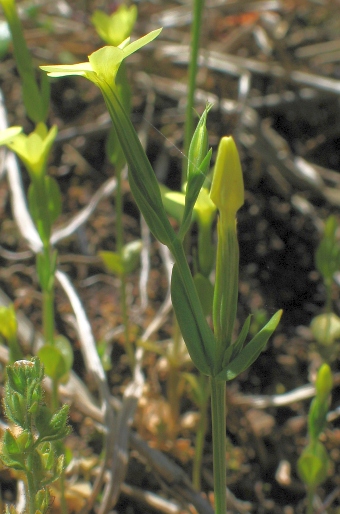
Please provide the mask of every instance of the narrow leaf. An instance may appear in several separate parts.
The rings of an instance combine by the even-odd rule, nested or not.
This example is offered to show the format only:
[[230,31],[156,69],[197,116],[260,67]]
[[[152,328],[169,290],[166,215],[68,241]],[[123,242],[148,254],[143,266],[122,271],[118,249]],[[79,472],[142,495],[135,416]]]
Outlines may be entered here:
[[[244,343],[249,331],[251,319],[252,315],[249,315],[244,323],[240,333],[239,335],[235,341],[232,345],[232,353],[231,360],[232,360],[237,357],[238,353],[239,354],[243,347]],[[228,364],[228,362],[223,362],[224,366]]]
[[[198,317],[194,311],[189,299],[188,295],[180,275],[177,265],[175,264],[173,268],[171,284],[171,289],[172,301],[178,323],[191,358],[197,368],[205,375],[211,375],[210,366],[209,367],[210,360],[208,356],[205,352],[206,345],[209,341],[204,341],[202,335],[201,330],[198,324],[198,319],[203,319],[205,321],[203,313]],[[213,350],[214,344],[214,339],[211,346],[211,350]],[[211,337],[213,338],[212,332]]]
[[278,310],[272,317],[266,325],[262,329],[243,349],[234,360],[233,360],[215,377],[221,380],[231,380],[249,367],[257,358],[266,345],[268,340],[278,325],[282,314],[282,310]]

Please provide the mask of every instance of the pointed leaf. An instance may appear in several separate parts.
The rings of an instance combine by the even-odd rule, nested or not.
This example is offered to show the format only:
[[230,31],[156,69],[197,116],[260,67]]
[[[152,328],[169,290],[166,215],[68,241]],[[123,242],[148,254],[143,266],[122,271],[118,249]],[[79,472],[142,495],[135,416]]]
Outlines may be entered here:
[[121,257],[117,252],[107,251],[102,251],[98,252],[99,257],[101,258],[106,267],[111,273],[116,274],[119,276],[123,274],[124,270],[124,268]]
[[213,298],[214,292],[214,288],[209,279],[200,273],[197,273],[194,277],[194,281],[195,285],[202,307],[204,315],[209,316],[212,312]]
[[180,239],[183,239],[190,226],[192,214],[198,196],[206,178],[206,175],[208,171],[212,153],[212,149],[210,149],[203,160],[196,173],[191,179],[187,186],[187,190],[185,198],[185,207],[182,221],[179,234]]
[[[251,319],[252,315],[249,315],[244,323],[240,333],[236,340],[235,340],[231,346],[232,350],[231,359],[229,360],[232,360],[237,357],[238,353],[239,354],[243,347],[244,343],[249,331]],[[225,367],[228,363],[228,361],[223,361],[223,366]]]
[[61,213],[62,205],[61,194],[60,190],[59,185],[55,179],[46,175],[45,180],[45,186],[47,198],[46,197],[50,224],[53,224],[57,219]]
[[[210,367],[211,357],[215,345],[213,335],[210,331],[211,335],[210,341],[204,340],[204,336],[200,326],[199,321],[206,323],[203,312],[199,313],[195,312],[193,307],[190,301],[176,264],[173,268],[171,283],[171,289],[172,301],[178,323],[180,328],[189,353],[196,367],[204,374],[211,375]],[[206,353],[208,344],[210,344],[210,356]]]
[[248,368],[257,358],[266,345],[268,340],[278,325],[282,314],[282,310],[278,310],[272,317],[262,330],[243,348],[236,358],[229,363],[216,377],[220,380],[231,380]]
[[66,362],[63,356],[62,351],[55,346],[51,344],[45,344],[38,352],[38,356],[43,364],[44,366],[46,375],[55,380],[60,379],[68,371]]
[[141,240],[136,240],[131,242],[124,245],[122,253],[124,270],[125,274],[131,273],[138,267],[140,260],[140,256],[143,244]]

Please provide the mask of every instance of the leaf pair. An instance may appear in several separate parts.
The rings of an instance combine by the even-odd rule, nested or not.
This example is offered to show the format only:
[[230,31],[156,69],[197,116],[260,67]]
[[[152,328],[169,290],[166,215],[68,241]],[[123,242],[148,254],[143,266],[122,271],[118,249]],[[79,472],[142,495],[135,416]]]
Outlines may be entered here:
[[[190,355],[195,365],[202,373],[210,376],[214,376],[218,379],[224,381],[229,381],[235,378],[253,364],[265,347],[269,339],[277,327],[283,311],[278,311],[260,331],[260,332],[253,337],[249,343],[243,346],[250,327],[250,315],[247,319],[239,336],[235,342],[226,349],[221,363],[217,373],[214,371],[218,364],[214,362],[214,351],[216,347],[216,341],[209,327],[205,321],[204,315],[194,308],[190,301],[176,266],[175,264],[173,271],[171,285],[172,299],[175,313]],[[197,320],[201,320],[200,324]]]

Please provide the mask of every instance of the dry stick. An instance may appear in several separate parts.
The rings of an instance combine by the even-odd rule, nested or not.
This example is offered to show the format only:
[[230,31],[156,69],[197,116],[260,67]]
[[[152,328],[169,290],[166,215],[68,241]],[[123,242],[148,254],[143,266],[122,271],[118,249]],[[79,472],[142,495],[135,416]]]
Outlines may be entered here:
[[62,287],[67,295],[75,315],[77,323],[77,328],[79,337],[81,344],[81,348],[86,367],[90,374],[95,378],[102,400],[102,407],[105,429],[105,433],[104,454],[105,456],[101,464],[101,471],[95,482],[91,495],[86,504],[85,508],[81,511],[82,513],[89,512],[98,496],[100,492],[104,479],[105,471],[112,457],[113,450],[116,443],[115,438],[115,416],[110,401],[110,394],[105,373],[96,348],[96,345],[89,321],[77,294],[67,275],[59,270],[57,270],[56,277]]

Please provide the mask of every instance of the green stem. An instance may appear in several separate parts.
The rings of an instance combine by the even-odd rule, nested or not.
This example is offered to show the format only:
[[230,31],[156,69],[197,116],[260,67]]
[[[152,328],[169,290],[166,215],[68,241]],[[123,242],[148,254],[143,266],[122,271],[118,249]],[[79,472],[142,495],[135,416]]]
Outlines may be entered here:
[[63,469],[61,473],[59,481],[60,485],[60,500],[61,514],[67,514],[68,512],[66,500],[65,495],[65,469]]
[[[189,66],[188,91],[184,133],[184,154],[188,155],[190,143],[193,132],[193,111],[196,82],[196,78],[198,66],[198,56],[202,14],[204,6],[204,0],[194,0],[194,7],[191,37],[191,53]],[[185,173],[186,163],[184,159],[183,163],[182,178],[182,183],[186,181]]]
[[212,423],[213,458],[214,489],[215,505],[215,514],[226,514],[226,404],[225,400],[226,386],[225,382],[217,380],[213,377],[211,377],[211,401]]
[[45,344],[49,344],[54,345],[54,290],[52,289],[47,291],[43,291],[43,327],[45,342]]
[[[116,202],[116,234],[117,250],[123,262],[124,235],[123,228],[123,210],[122,187],[122,172],[121,168],[117,168],[117,179]],[[127,308],[126,293],[126,276],[124,272],[120,275],[120,287],[121,295],[120,299],[124,332],[125,345],[131,369],[132,370],[134,369],[135,359],[134,351],[130,342],[129,329],[129,320]]]
[[314,512],[313,504],[314,498],[314,488],[308,488],[307,495],[307,507],[306,514],[313,514]]
[[168,360],[169,366],[169,373],[167,383],[167,396],[171,412],[171,419],[170,434],[173,439],[175,439],[178,427],[179,411],[179,388],[180,372],[178,363],[180,362],[180,358],[179,353],[180,353],[181,335],[179,327],[176,318],[174,320],[174,330],[172,350]]
[[325,309],[326,313],[331,313],[332,311],[332,281],[327,281],[326,284],[326,302]]
[[27,481],[27,491],[29,514],[35,514],[36,512],[35,498],[36,494],[35,486],[34,481],[33,473],[27,471],[26,475]]
[[207,403],[203,402],[200,406],[200,417],[199,422],[196,433],[195,450],[193,465],[193,473],[192,477],[193,485],[197,491],[201,491],[201,481],[202,461],[204,448],[205,438],[207,427]]

